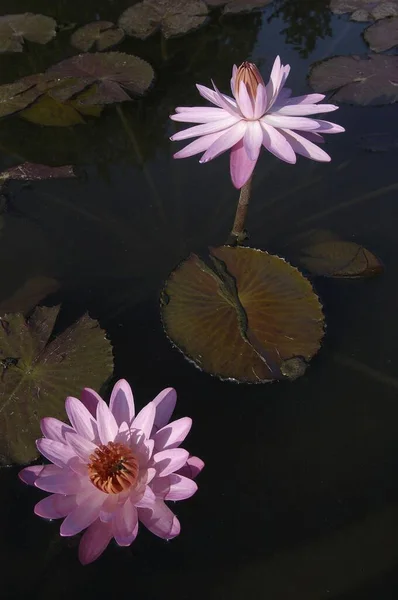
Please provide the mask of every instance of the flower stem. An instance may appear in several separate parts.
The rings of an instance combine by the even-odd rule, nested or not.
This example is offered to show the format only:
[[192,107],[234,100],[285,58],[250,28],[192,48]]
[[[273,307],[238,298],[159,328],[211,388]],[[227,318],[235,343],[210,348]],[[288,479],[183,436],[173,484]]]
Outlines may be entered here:
[[247,238],[247,234],[244,228],[250,197],[252,181],[252,175],[241,189],[233,226],[228,239],[228,244],[233,245],[241,245]]

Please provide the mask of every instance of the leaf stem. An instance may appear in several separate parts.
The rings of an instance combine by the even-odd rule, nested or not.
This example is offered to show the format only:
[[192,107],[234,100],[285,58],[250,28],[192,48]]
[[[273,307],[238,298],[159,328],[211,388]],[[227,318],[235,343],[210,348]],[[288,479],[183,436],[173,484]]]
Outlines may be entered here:
[[228,243],[231,245],[239,245],[243,243],[248,236],[244,227],[247,214],[251,191],[252,179],[252,175],[241,189],[233,226],[228,239]]

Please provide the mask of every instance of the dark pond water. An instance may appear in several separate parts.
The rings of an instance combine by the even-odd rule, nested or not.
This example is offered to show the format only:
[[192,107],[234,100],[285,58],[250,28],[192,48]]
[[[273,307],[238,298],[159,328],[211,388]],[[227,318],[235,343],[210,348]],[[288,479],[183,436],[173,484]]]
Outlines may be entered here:
[[[47,303],[62,301],[67,320],[89,311],[106,331],[114,347],[115,378],[127,378],[141,407],[167,385],[178,391],[177,416],[190,415],[194,423],[187,447],[206,461],[195,497],[173,506],[182,523],[182,535],[167,543],[143,529],[134,544],[126,550],[111,544],[100,560],[83,568],[77,558],[78,538],[59,538],[59,522],[46,522],[33,515],[33,506],[44,494],[19,482],[15,467],[0,470],[0,545],[2,598],[70,598],[74,593],[90,598],[176,599],[387,600],[398,597],[398,325],[397,148],[385,153],[365,151],[362,137],[372,133],[398,136],[397,105],[374,107],[341,106],[331,119],[346,127],[346,133],[328,138],[327,149],[333,160],[327,165],[301,159],[294,168],[263,152],[257,167],[247,225],[252,246],[288,256],[289,239],[311,229],[329,230],[346,241],[355,241],[375,253],[386,266],[383,276],[359,280],[319,279],[314,282],[325,308],[327,332],[322,349],[301,380],[271,385],[246,386],[220,381],[194,368],[166,339],[159,318],[159,293],[168,274],[191,251],[225,242],[234,216],[237,194],[230,181],[227,155],[201,166],[195,158],[175,162],[171,155],[178,148],[168,138],[176,129],[168,118],[175,106],[202,104],[193,84],[215,80],[219,88],[227,91],[232,63],[255,61],[266,76],[277,53],[293,68],[288,82],[296,95],[310,92],[307,76],[311,63],[336,55],[368,53],[361,35],[365,25],[331,14],[326,0],[277,0],[262,11],[223,19],[215,12],[205,26],[180,38],[162,41],[159,33],[145,41],[128,38],[116,49],[140,56],[153,65],[157,82],[143,99],[106,108],[100,117],[73,127],[43,127],[13,116],[0,122],[0,170],[25,161],[51,165],[78,165],[83,175],[76,179],[10,183],[0,242],[1,300],[7,299],[31,277],[52,277],[61,288]],[[53,16],[59,24],[84,24],[97,19],[115,21],[131,0],[42,1],[2,0],[1,14],[31,12]],[[45,69],[76,52],[69,43],[71,29],[64,28],[48,45],[28,43],[22,53],[1,54],[1,84]]]

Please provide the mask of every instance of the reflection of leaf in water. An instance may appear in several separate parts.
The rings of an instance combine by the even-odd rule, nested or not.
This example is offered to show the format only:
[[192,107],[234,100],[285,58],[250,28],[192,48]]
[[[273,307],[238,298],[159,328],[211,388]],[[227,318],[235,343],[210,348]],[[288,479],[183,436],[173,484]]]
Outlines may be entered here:
[[274,0],[205,0],[209,6],[214,7],[224,6],[223,14],[235,14],[244,12],[248,12],[255,9],[264,7],[270,4]]
[[165,285],[162,297],[162,319],[166,333],[182,352],[200,368],[224,379],[231,379],[241,382],[259,383],[287,377],[292,379],[304,372],[306,364],[320,348],[324,324],[321,306],[308,280],[296,269],[280,258],[252,248],[234,248],[226,246],[211,249],[210,256],[211,268],[195,255],[190,256],[173,271]]
[[136,95],[141,95],[148,89],[154,78],[154,72],[149,63],[135,56],[117,52],[83,54],[64,60],[50,68],[46,73],[53,76],[63,78],[80,78],[88,84],[98,83],[95,92],[84,100],[84,104],[103,104],[131,100],[130,96],[125,90]]
[[366,58],[360,58],[356,56],[337,56],[313,65],[310,71],[309,80],[311,87],[316,91],[321,93],[336,90],[333,95],[333,101],[350,103],[362,105],[379,105],[393,103],[398,100],[398,56],[391,56],[371,55]]
[[331,0],[330,9],[335,14],[342,14],[351,13],[351,19],[357,21],[363,22],[382,19],[386,17],[398,15],[398,0]]
[[136,4],[127,9],[119,18],[118,24],[127,34],[140,39],[145,39],[160,29],[165,38],[181,35],[199,27],[205,22],[208,12],[206,5],[202,0],[146,0]]
[[55,322],[59,311],[59,306],[54,308],[37,308],[27,322],[22,314],[10,314],[3,317],[0,323],[0,356],[2,371],[0,383],[0,460],[4,463],[28,463],[37,456],[35,440],[40,435],[39,420],[45,416],[63,418],[65,397],[78,394],[84,386],[98,389],[111,374],[113,368],[112,351],[110,343],[96,321],[85,315],[62,333],[51,339]]
[[29,181],[59,178],[74,178],[76,176],[71,165],[67,165],[56,167],[50,167],[50,166],[27,162],[7,169],[0,173],[0,180],[4,181],[8,179]]
[[76,99],[64,102],[60,102],[49,95],[44,95],[34,104],[21,112],[19,116],[33,123],[48,126],[66,127],[86,123],[81,114],[99,117],[102,110],[102,106],[86,106],[83,101],[88,98],[91,99],[96,91],[87,90]]
[[27,13],[23,14],[0,16],[0,52],[23,52],[23,39],[42,44],[49,42],[56,34],[56,21],[50,17],[38,14]]
[[363,35],[366,42],[374,52],[382,52],[390,49],[398,45],[398,17],[389,18],[383,19],[372,25],[365,30]]
[[56,292],[59,288],[58,282],[54,279],[44,276],[36,276],[25,281],[22,286],[18,289],[8,298],[0,302],[0,315],[11,312],[17,312],[26,313],[31,310],[48,295]]
[[86,52],[95,47],[95,50],[102,51],[116,45],[122,41],[124,37],[124,33],[123,30],[115,26],[114,23],[107,21],[97,21],[83,26],[74,32],[71,37],[71,45],[81,51]]

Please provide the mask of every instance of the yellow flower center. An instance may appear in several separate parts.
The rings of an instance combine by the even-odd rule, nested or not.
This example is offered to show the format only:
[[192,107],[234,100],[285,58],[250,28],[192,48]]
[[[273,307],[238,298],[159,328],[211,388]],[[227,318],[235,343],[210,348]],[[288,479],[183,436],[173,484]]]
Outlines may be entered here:
[[130,448],[120,443],[110,442],[106,445],[100,445],[89,458],[88,472],[91,482],[100,490],[108,494],[117,494],[135,485],[137,481],[139,472],[139,467],[138,462]]
[[252,101],[254,102],[256,98],[257,88],[259,84],[264,85],[264,81],[256,65],[252,63],[248,62],[243,62],[238,69],[236,74],[235,85],[235,95],[238,94],[241,81],[245,84],[249,95]]

